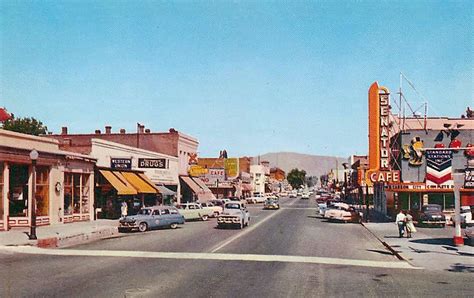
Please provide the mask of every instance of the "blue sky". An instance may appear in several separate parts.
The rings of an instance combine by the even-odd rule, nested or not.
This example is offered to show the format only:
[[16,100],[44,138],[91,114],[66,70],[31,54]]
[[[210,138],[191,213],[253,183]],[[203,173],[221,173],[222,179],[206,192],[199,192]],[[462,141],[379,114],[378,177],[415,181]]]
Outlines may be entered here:
[[[215,156],[224,148],[233,156],[252,155],[281,151],[292,151],[311,154],[344,156],[367,153],[367,90],[372,82],[377,81],[391,90],[395,97],[399,84],[399,72],[405,74],[429,102],[431,116],[460,116],[468,105],[473,105],[473,4],[469,1],[156,1],[11,1],[0,1],[0,104],[18,116],[32,116],[44,122],[52,132],[59,133],[62,126],[68,126],[71,133],[88,133],[110,124],[116,132],[120,127],[134,132],[137,121],[154,131],[166,131],[171,127],[199,138],[201,156]],[[423,100],[407,89],[407,97],[416,108]]]

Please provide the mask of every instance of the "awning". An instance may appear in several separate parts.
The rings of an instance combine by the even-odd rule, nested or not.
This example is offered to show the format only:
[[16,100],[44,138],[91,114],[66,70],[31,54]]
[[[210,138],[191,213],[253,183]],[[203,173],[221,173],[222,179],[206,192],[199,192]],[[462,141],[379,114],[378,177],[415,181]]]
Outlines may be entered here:
[[242,190],[244,191],[248,191],[252,192],[253,188],[251,184],[242,183]]
[[164,196],[173,196],[177,193],[173,191],[164,186],[160,185],[156,185],[156,186],[161,194]]
[[150,178],[143,173],[135,173],[154,188],[158,190],[158,191],[160,190],[156,187],[155,183],[150,180]]
[[187,184],[196,195],[200,193],[201,191],[201,189],[198,184],[196,184],[190,177],[186,176],[181,176],[180,178]]
[[216,199],[215,195],[212,192],[200,178],[196,177],[193,177],[195,178],[191,178],[202,188],[202,190],[198,195],[198,199],[201,203]]
[[156,194],[158,190],[149,184],[142,178],[135,173],[131,172],[120,172],[131,185],[136,189],[137,189],[138,193],[147,194]]
[[99,171],[113,187],[117,190],[117,194],[120,195],[136,195],[138,192],[133,187],[129,186],[126,182],[122,182],[112,171],[104,170],[99,170]]

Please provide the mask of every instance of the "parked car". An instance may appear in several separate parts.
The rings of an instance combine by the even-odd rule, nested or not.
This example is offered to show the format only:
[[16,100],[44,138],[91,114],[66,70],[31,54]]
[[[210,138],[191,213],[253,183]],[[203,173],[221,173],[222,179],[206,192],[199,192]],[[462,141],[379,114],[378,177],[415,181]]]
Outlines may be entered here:
[[337,202],[339,203],[335,203],[326,210],[324,216],[327,219],[331,221],[335,221],[350,222],[360,222],[361,217],[360,216],[360,215],[354,208],[349,205],[345,203]]
[[309,193],[307,192],[303,192],[301,196],[301,199],[309,199]]
[[229,202],[224,205],[224,209],[222,213],[218,216],[217,221],[217,228],[221,228],[229,226],[237,226],[241,229],[249,225],[250,219],[250,215],[244,204],[240,202]]
[[179,213],[183,215],[186,220],[200,219],[204,221],[207,221],[209,217],[214,215],[213,210],[209,208],[203,208],[200,204],[194,203],[185,203],[178,206]]
[[264,203],[264,209],[279,209],[280,207],[279,200],[272,199],[268,198]]
[[264,203],[266,199],[263,193],[254,193],[252,197],[246,199],[247,203],[254,203],[252,204],[260,203]]
[[443,227],[446,225],[446,218],[444,214],[442,212],[442,208],[440,205],[436,204],[428,204],[423,206],[422,205],[421,211],[417,214],[415,214],[419,225],[437,225]]
[[[460,213],[461,218],[460,223],[461,223],[461,227],[464,228],[468,226],[473,226],[474,224],[474,220],[473,216],[474,210],[474,206],[461,206]],[[454,215],[451,219],[453,225],[455,224],[455,220]]]
[[296,198],[297,196],[297,192],[296,191],[292,191],[289,193],[289,197],[292,198]]
[[143,232],[147,231],[147,230],[159,227],[167,226],[173,229],[177,228],[178,224],[184,224],[185,220],[184,216],[180,214],[178,210],[174,207],[170,206],[154,206],[152,207],[147,207],[140,209],[136,215],[128,216],[120,219],[118,228],[119,232],[129,231],[136,230]]
[[217,217],[221,212],[222,214],[223,208],[223,204],[220,205],[220,206],[209,201],[210,202],[205,202],[201,203],[201,206],[206,209],[207,208],[212,210],[212,217]]

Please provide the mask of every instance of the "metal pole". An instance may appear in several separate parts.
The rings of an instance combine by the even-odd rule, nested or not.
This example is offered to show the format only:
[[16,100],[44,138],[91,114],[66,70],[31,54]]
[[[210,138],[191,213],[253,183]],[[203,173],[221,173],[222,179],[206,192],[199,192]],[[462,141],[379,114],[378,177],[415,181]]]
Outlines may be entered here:
[[37,239],[36,232],[36,160],[32,160],[32,190],[31,211],[31,221],[29,239],[31,240],[35,240]]
[[460,204],[460,188],[464,181],[464,173],[453,173],[454,188],[455,206],[455,233],[453,239],[454,245],[459,246],[463,246],[464,244],[464,240],[461,233],[461,227]]

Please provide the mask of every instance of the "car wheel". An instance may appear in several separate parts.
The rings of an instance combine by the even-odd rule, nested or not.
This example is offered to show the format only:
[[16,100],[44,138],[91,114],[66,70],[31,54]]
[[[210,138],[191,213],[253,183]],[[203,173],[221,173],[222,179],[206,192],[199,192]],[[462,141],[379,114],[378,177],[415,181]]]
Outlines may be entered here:
[[170,226],[171,229],[176,229],[178,225],[177,223],[172,223]]
[[219,216],[219,212],[217,211],[214,212],[214,217],[218,217]]
[[207,221],[208,219],[208,215],[202,215],[201,218],[203,221]]
[[141,222],[138,227],[138,229],[140,232],[144,232],[147,231],[148,227],[148,226],[145,222]]
[[243,229],[244,227],[244,221],[242,220],[240,224],[239,229]]

